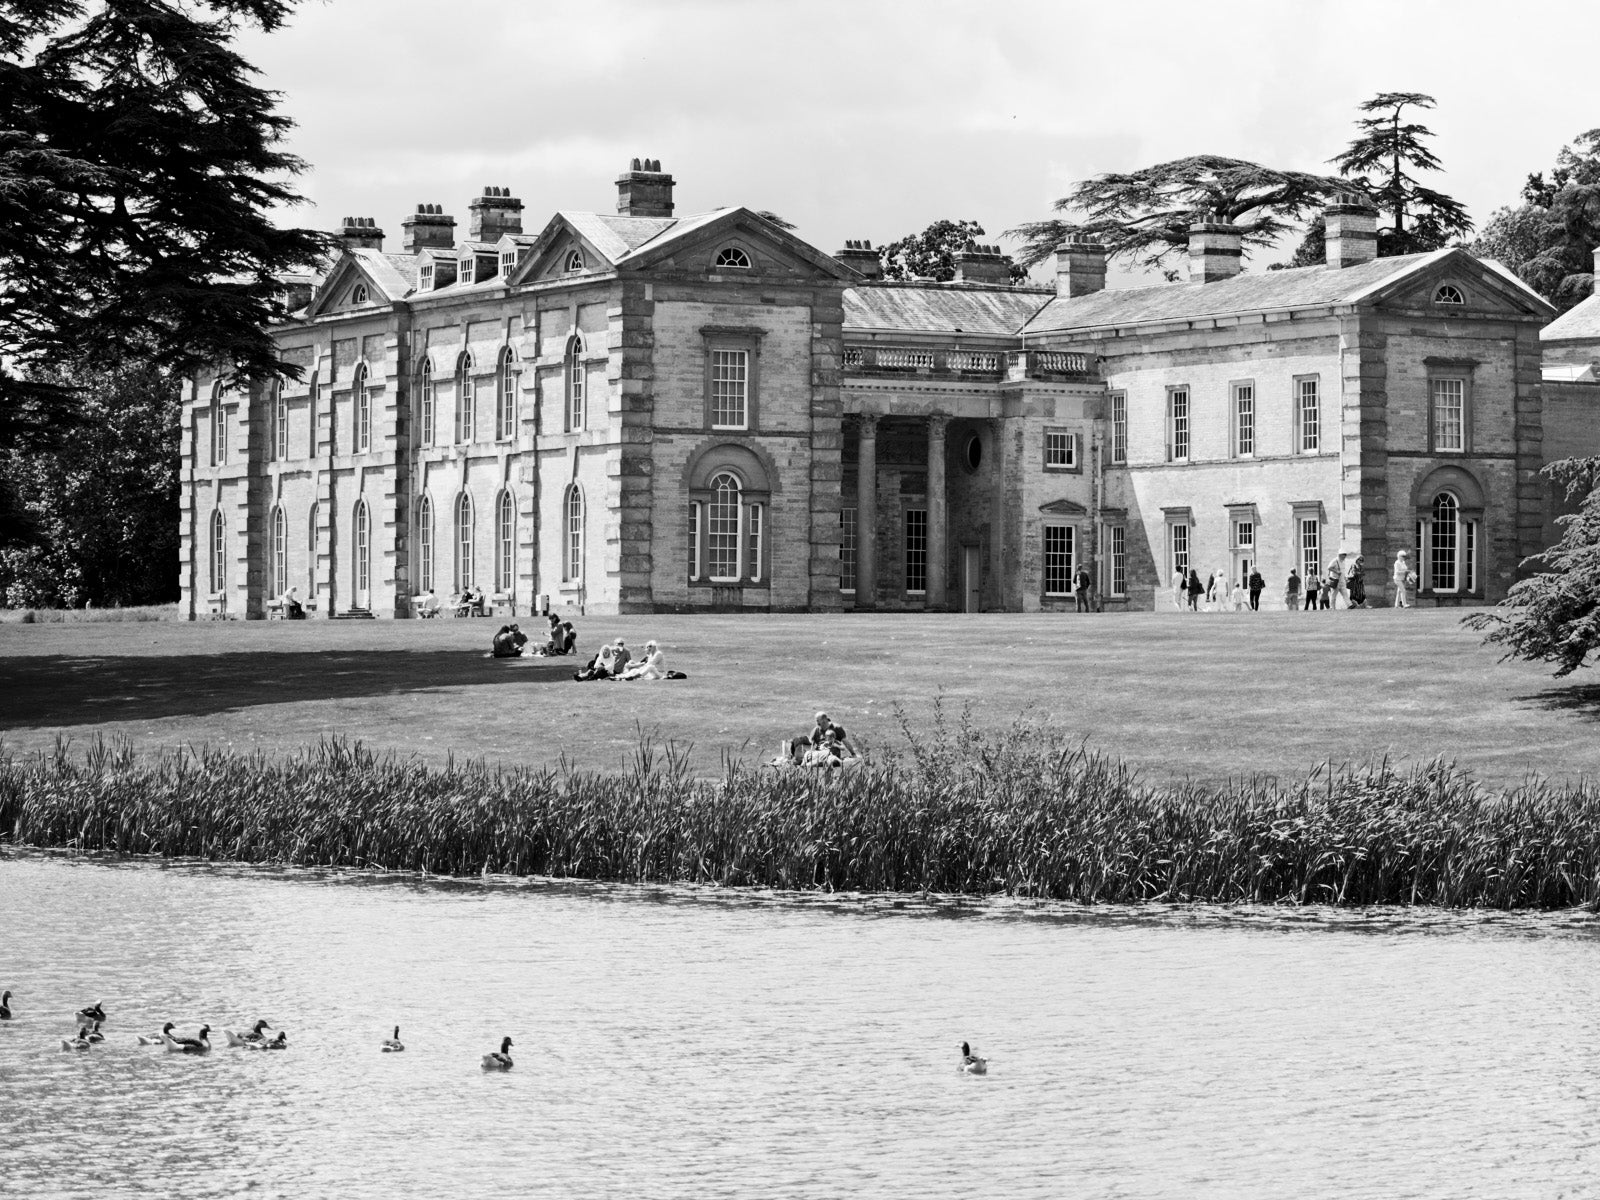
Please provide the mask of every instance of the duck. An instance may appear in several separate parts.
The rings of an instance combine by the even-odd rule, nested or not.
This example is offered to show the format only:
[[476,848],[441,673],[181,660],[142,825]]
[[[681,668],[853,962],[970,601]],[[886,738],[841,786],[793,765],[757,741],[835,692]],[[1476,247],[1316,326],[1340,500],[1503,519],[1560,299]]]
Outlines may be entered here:
[[81,1009],[74,1014],[74,1018],[84,1023],[103,1022],[107,1017],[101,1003],[97,1002],[94,1006]]
[[487,1054],[482,1057],[482,1068],[487,1071],[492,1070],[509,1071],[513,1066],[513,1061],[508,1052],[513,1043],[511,1037],[507,1036],[502,1039],[500,1051]]
[[198,1036],[194,1038],[181,1037],[168,1033],[166,1041],[169,1050],[192,1054],[207,1054],[212,1048],[208,1038],[211,1026],[205,1025],[200,1028]]
[[385,1039],[382,1045],[382,1052],[388,1053],[395,1052],[402,1052],[405,1048],[399,1037],[399,1026],[394,1026],[393,1035],[390,1039]]
[[246,1042],[246,1047],[253,1051],[263,1051],[284,1050],[288,1049],[287,1032],[280,1030],[275,1037],[269,1040]]
[[105,1036],[101,1031],[101,1021],[95,1021],[92,1029],[87,1035],[87,1040],[91,1043],[100,1043],[106,1041]]
[[142,1046],[165,1045],[170,1037],[171,1031],[176,1027],[170,1021],[165,1024],[160,1032],[152,1035],[137,1035],[137,1043]]
[[8,1002],[13,994],[11,991],[7,990],[0,997],[0,1020],[12,1020],[13,1014]]
[[223,1029],[228,1046],[237,1047],[261,1043],[267,1040],[263,1030],[270,1028],[270,1023],[264,1019],[259,1019],[252,1030],[244,1033],[239,1033],[230,1029]]
[[962,1057],[960,1069],[965,1073],[975,1075],[987,1075],[987,1059],[973,1054],[968,1043],[964,1041],[960,1046]]
[[82,1051],[90,1049],[91,1043],[88,1036],[90,1031],[88,1026],[80,1025],[77,1036],[73,1038],[67,1038],[61,1039],[61,1049],[66,1050],[75,1050]]

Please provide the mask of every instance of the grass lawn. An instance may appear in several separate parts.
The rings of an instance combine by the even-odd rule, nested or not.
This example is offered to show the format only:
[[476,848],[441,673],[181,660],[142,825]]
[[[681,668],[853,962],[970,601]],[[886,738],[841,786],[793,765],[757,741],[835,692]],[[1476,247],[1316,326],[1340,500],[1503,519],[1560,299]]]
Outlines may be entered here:
[[[696,766],[714,773],[723,753],[769,758],[781,736],[805,733],[815,710],[825,709],[866,745],[897,745],[896,701],[923,727],[940,688],[954,713],[969,701],[979,725],[1005,727],[1024,709],[1134,763],[1151,779],[1216,779],[1248,772],[1298,776],[1320,760],[1455,758],[1488,784],[1515,784],[1530,774],[1600,779],[1600,686],[1585,673],[1557,682],[1545,667],[1499,662],[1452,611],[1374,611],[1303,614],[1141,614],[1082,617],[1009,615],[671,616],[580,619],[579,659],[493,661],[480,657],[498,621],[0,625],[0,739],[9,748],[47,747],[62,733],[82,744],[97,734],[125,735],[141,746],[192,743],[281,752],[334,732],[436,761],[451,753],[526,764],[568,759],[601,770],[624,763],[640,728],[693,745]],[[606,639],[621,635],[636,649],[655,636],[686,682],[574,684],[570,674]]]

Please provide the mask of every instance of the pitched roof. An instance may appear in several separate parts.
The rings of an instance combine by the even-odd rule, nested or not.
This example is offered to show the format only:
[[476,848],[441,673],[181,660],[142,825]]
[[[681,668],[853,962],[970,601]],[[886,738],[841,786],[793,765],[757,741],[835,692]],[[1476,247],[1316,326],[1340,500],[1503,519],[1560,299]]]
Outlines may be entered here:
[[1024,328],[1023,334],[1188,320],[1238,313],[1284,310],[1352,303],[1426,263],[1452,253],[1446,250],[1422,254],[1392,257],[1340,269],[1325,265],[1241,275],[1210,283],[1185,283],[1102,291],[1079,297],[1054,299]]
[[583,212],[569,212],[564,210],[556,214],[563,218],[611,262],[615,263],[633,250],[679,222],[672,218],[639,217]]
[[348,252],[367,274],[385,293],[389,300],[402,299],[414,289],[416,274],[416,259],[413,255],[390,254],[370,249],[355,249]]
[[1573,339],[1600,338],[1600,295],[1592,295],[1545,327],[1541,332],[1541,341]]
[[1003,287],[987,288],[914,281],[857,285],[844,290],[844,326],[848,330],[983,334],[1013,336],[1054,297],[1054,290]]

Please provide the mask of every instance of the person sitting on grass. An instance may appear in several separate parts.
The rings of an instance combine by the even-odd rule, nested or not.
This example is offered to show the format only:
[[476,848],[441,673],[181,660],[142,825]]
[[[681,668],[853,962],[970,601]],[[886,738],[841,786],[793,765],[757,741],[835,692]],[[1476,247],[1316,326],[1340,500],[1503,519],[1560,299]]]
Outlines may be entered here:
[[515,623],[501,627],[492,640],[491,656],[497,658],[510,658],[522,656],[523,648],[528,639]]
[[813,728],[807,738],[808,742],[813,748],[821,746],[826,740],[826,734],[833,724],[826,712],[818,712],[815,716]]
[[652,640],[646,643],[644,655],[618,674],[617,678],[623,680],[645,679],[650,680],[661,680],[667,677],[663,654],[659,649],[656,641]]

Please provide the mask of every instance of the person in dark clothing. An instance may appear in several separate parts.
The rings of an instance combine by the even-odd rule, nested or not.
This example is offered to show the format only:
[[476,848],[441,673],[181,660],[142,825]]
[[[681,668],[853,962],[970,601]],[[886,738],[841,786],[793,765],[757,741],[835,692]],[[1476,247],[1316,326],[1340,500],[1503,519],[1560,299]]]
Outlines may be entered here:
[[1320,583],[1320,577],[1315,573],[1308,573],[1305,582],[1305,594],[1304,611],[1315,611],[1318,607],[1318,602]]
[[521,656],[523,647],[528,640],[516,624],[503,626],[493,637],[491,655],[496,658],[508,658]]
[[1258,569],[1252,567],[1247,582],[1251,611],[1259,611],[1260,596],[1265,587],[1265,582]]
[[1080,566],[1074,577],[1074,587],[1076,603],[1076,611],[1081,613],[1091,611],[1090,598],[1090,591],[1092,583],[1092,577],[1085,567]]
[[1357,555],[1354,560],[1349,570],[1347,578],[1347,588],[1350,600],[1350,608],[1365,607],[1364,573],[1362,556]]
[[1286,586],[1285,597],[1288,610],[1293,611],[1299,610],[1301,597],[1301,580],[1296,570],[1291,569]]
[[1204,594],[1205,589],[1199,578],[1197,570],[1190,568],[1187,587],[1188,607],[1193,611],[1198,611],[1198,604],[1200,596]]

